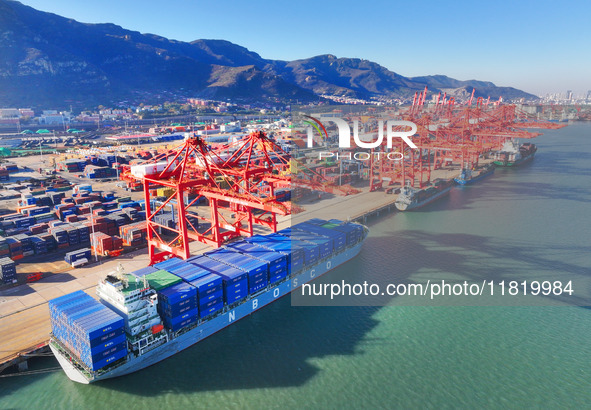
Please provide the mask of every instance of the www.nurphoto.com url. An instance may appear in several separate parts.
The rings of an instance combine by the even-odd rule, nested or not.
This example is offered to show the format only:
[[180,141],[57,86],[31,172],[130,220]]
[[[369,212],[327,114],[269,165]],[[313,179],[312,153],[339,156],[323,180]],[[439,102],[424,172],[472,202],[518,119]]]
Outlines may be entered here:
[[301,295],[306,296],[319,296],[324,297],[328,296],[332,299],[342,296],[415,296],[427,297],[432,300],[438,297],[451,296],[492,296],[497,295],[506,296],[531,295],[535,296],[540,295],[546,296],[551,295],[573,295],[572,281],[551,281],[547,280],[541,281],[531,280],[515,281],[504,281],[483,280],[482,283],[477,283],[465,281],[461,282],[449,282],[444,280],[434,281],[429,280],[425,283],[401,283],[397,284],[391,283],[385,286],[367,282],[351,284],[344,281],[339,283],[304,284],[301,288]]

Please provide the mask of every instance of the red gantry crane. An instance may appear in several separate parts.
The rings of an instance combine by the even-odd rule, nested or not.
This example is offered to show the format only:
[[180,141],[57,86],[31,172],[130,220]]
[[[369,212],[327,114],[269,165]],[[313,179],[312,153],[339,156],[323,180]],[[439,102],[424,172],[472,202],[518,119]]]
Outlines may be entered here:
[[[452,98],[447,103],[447,109],[442,109],[443,103],[437,98],[435,105],[432,109],[424,109],[421,103],[425,98],[425,91],[418,98],[419,103],[415,102],[402,117],[417,124],[417,133],[411,138],[418,149],[412,150],[401,142],[391,150],[404,154],[404,161],[392,161],[385,157],[371,156],[370,169],[370,191],[382,188],[386,185],[398,184],[402,186],[407,184],[422,187],[431,180],[431,171],[439,168],[448,163],[459,163],[461,167],[473,168],[477,166],[479,158],[488,152],[500,149],[506,140],[516,138],[534,138],[541,133],[528,131],[522,128],[559,128],[549,122],[534,122],[529,118],[519,118],[519,112],[515,105],[490,104],[479,98],[475,106],[455,106]],[[375,151],[384,151],[386,147],[375,148]]]
[[[215,150],[211,149],[204,140],[197,136],[186,139],[183,144],[142,163],[131,167],[123,173],[122,178],[142,182],[146,207],[147,237],[150,263],[154,264],[172,255],[185,259],[190,256],[189,245],[190,241],[198,241],[219,248],[226,240],[243,235],[252,236],[254,225],[258,224],[269,228],[275,233],[277,226],[277,215],[289,215],[292,209],[290,201],[282,201],[276,195],[278,189],[296,186],[347,195],[358,192],[350,187],[337,187],[326,182],[323,177],[299,163],[297,176],[290,173],[291,157],[263,132],[256,131],[239,141],[222,146]],[[173,193],[160,202],[153,201],[154,188],[168,187]],[[204,198],[209,206],[209,215],[196,213],[196,206]],[[163,218],[171,208],[174,220]]]

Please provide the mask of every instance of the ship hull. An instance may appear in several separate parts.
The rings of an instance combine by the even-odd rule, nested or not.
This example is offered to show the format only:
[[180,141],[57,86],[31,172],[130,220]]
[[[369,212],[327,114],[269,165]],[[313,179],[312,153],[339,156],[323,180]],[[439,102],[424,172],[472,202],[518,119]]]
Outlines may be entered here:
[[451,190],[453,186],[449,186],[426,199],[420,202],[408,204],[404,203],[395,202],[396,208],[400,211],[408,211],[420,208],[425,206],[433,202],[442,197],[446,196]]
[[497,166],[504,167],[514,167],[522,165],[532,160],[533,160],[534,156],[535,156],[535,152],[534,152],[516,161],[511,162],[509,161],[496,161],[492,162]]
[[492,169],[488,171],[473,178],[468,179],[454,178],[455,182],[461,185],[465,185],[470,184],[484,178],[493,174],[494,172],[494,168],[492,168]]
[[77,368],[54,345],[50,344],[51,349],[68,377],[73,381],[84,384],[126,375],[143,369],[164,360],[181,351],[195,344],[241,319],[282,297],[304,284],[311,281],[355,257],[360,252],[363,240],[355,245],[346,249],[342,252],[325,259],[313,266],[303,270],[292,278],[248,297],[245,302],[233,308],[222,311],[222,313],[160,346],[137,357],[130,353],[127,362],[91,379],[86,376]]

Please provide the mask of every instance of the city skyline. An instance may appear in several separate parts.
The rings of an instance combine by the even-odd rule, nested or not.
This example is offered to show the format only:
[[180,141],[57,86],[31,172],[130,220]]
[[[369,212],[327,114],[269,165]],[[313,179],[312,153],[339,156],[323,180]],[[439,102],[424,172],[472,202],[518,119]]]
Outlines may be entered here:
[[461,80],[490,80],[498,86],[510,86],[538,95],[564,93],[571,89],[574,95],[585,95],[591,87],[586,67],[591,63],[591,56],[585,54],[585,40],[591,32],[586,20],[590,5],[582,1],[562,2],[560,8],[548,1],[514,3],[503,1],[490,4],[459,1],[451,5],[433,1],[422,2],[420,9],[416,4],[404,3],[393,4],[384,0],[372,0],[363,3],[326,1],[321,3],[304,0],[293,6],[282,6],[263,0],[255,0],[245,3],[231,1],[190,3],[185,0],[170,0],[164,8],[161,2],[133,0],[118,2],[111,0],[92,3],[69,0],[55,0],[49,4],[43,0],[23,0],[23,4],[85,23],[113,23],[128,29],[181,41],[191,41],[202,38],[223,39],[245,47],[267,59],[294,60],[325,54],[371,60],[405,77],[441,74]]

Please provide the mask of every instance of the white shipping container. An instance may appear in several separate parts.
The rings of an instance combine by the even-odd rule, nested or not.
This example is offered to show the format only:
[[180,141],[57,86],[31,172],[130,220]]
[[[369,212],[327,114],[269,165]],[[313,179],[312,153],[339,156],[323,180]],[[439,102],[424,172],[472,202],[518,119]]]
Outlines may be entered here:
[[137,165],[131,166],[130,171],[132,175],[138,177],[142,177],[148,175],[152,175],[163,171],[167,166],[169,162],[161,162],[153,164]]

